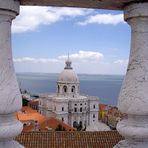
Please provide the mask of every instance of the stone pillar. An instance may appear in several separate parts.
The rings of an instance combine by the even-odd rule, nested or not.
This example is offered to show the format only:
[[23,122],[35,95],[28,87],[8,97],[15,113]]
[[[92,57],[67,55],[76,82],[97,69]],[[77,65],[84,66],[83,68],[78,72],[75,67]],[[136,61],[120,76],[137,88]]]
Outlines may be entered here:
[[15,112],[17,111],[21,108],[22,104],[21,97],[16,79],[13,63],[12,57],[11,44],[11,25],[12,21],[19,12],[19,2],[16,0],[0,0],[0,148],[20,148],[24,147],[20,145],[20,144],[13,140],[14,137],[21,133],[22,129],[22,125],[17,119],[16,121]]
[[118,123],[117,128],[118,132],[123,136],[125,137],[125,140],[118,143],[115,147],[116,148],[122,147],[122,148],[126,147],[135,148],[147,148],[148,146],[148,3],[134,3],[125,7],[124,11],[124,15],[125,19],[131,27],[132,32],[131,33],[131,50],[128,67],[127,71],[126,76],[123,83],[119,98],[118,106],[120,111],[124,113],[128,114],[128,118],[123,120],[122,121]]

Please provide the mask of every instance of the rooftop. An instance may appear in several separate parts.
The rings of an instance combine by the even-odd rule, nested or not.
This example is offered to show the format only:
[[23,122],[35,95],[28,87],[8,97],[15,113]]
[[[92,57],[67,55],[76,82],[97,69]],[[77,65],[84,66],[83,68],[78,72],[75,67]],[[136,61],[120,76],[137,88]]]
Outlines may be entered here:
[[55,131],[59,124],[60,125],[66,129],[64,130],[71,131],[75,131],[76,129],[65,123],[58,119],[56,119],[52,117],[48,118],[34,110],[29,107],[25,106],[26,107],[22,107],[21,112],[16,113],[16,115],[17,119],[21,121],[22,122],[33,121],[35,122],[30,122],[30,124],[23,127],[23,131],[25,132],[29,132],[33,131],[36,126],[37,123],[39,125],[38,130],[43,131],[48,131],[49,129],[49,128]]
[[65,128],[66,131],[76,131],[76,129],[65,123],[58,119],[52,117],[50,118],[45,122],[43,123],[39,126],[41,132],[42,131],[48,131],[48,127],[49,128],[56,130],[56,129],[58,126],[59,125],[60,125]]
[[99,132],[75,132],[69,131],[71,132],[67,132],[63,131],[65,132],[27,132],[23,133],[15,139],[27,148],[111,148],[121,140],[124,138],[115,131]]

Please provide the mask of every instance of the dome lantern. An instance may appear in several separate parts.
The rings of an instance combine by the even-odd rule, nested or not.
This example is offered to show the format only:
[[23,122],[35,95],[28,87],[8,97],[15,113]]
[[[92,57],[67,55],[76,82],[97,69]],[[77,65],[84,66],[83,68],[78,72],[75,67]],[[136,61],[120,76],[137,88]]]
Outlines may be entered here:
[[69,58],[69,54],[68,53],[68,58],[65,63],[65,68],[63,69],[72,69],[71,65],[72,63]]

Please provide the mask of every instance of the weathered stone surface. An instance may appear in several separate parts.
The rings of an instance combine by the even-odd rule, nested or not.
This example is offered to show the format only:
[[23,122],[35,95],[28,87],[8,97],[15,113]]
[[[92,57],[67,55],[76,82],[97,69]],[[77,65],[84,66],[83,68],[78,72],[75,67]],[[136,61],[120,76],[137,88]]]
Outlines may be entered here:
[[9,0],[0,0],[0,148],[22,148],[22,146],[18,143],[12,140],[14,137],[21,133],[22,129],[22,124],[18,121],[14,115],[14,112],[18,111],[21,108],[22,104],[21,94],[20,93],[16,78],[13,64],[11,46],[11,25],[12,19],[14,19],[19,12],[19,1]]
[[132,30],[131,47],[131,52],[130,54],[128,67],[125,79],[122,88],[119,99],[119,109],[123,112],[128,114],[137,115],[148,115],[148,106],[147,108],[148,102],[148,3],[142,3],[140,4],[134,4],[130,5],[125,8],[125,19],[130,25]]
[[121,90],[119,99],[118,106],[120,110],[121,111],[127,114],[128,114],[128,118],[123,120],[117,124],[117,129],[120,134],[125,137],[124,141],[118,142],[120,143],[114,147],[117,148],[121,148],[119,147],[126,148],[124,147],[137,148],[147,148],[148,142],[148,87],[148,3],[142,3],[136,4],[132,4],[125,7],[124,14],[125,19],[129,24],[131,27],[132,32],[131,45],[131,50],[130,54],[128,67],[125,79]]
[[142,2],[146,0],[20,0],[22,6],[23,5],[32,5],[49,6],[59,6],[76,7],[91,8],[108,9],[122,10],[124,6],[128,4],[128,3],[137,2]]

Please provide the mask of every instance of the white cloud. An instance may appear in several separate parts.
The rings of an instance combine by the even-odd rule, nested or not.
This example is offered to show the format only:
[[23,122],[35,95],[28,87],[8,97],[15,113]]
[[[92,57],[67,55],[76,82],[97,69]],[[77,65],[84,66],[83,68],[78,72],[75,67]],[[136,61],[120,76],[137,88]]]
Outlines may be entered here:
[[12,30],[13,33],[25,32],[29,31],[33,31],[37,29],[40,25],[48,25],[64,19],[66,18],[70,18],[78,16],[84,16],[92,12],[92,10],[91,9],[77,8],[68,8],[64,7],[60,8],[54,7],[48,7],[30,6],[22,6],[20,9],[20,15],[13,21]]
[[[127,68],[128,60],[126,59],[119,59],[115,61],[110,61],[110,62],[106,59],[105,59],[103,54],[99,52],[89,51],[78,51],[78,52],[71,54],[70,53],[70,58],[72,61],[72,66],[76,73],[103,74],[125,74]],[[33,72],[58,73],[62,71],[64,67],[65,63],[66,58],[67,60],[67,55],[62,55],[54,58],[35,58],[31,57],[15,58],[14,61],[15,67],[17,72]]]
[[[77,53],[71,54],[70,57],[72,60],[89,60],[87,61],[92,60],[99,60],[103,58],[105,56],[103,54],[99,52],[89,51],[80,51]],[[59,56],[59,59],[64,59],[68,56],[66,55],[62,55],[64,56]]]
[[[31,63],[55,63],[60,62],[64,60],[66,60],[68,55],[61,55],[63,56],[59,56],[56,58],[34,58],[30,57],[16,58],[12,60],[16,63],[30,62]],[[94,61],[102,59],[104,57],[102,53],[91,51],[78,51],[80,52],[69,55],[71,60],[77,60]]]
[[97,15],[89,16],[88,16],[86,20],[82,22],[78,22],[78,25],[84,26],[90,24],[95,24],[93,23],[98,24],[109,24],[116,25],[120,23],[124,23],[123,14],[115,14],[117,15],[109,14],[95,14]]

